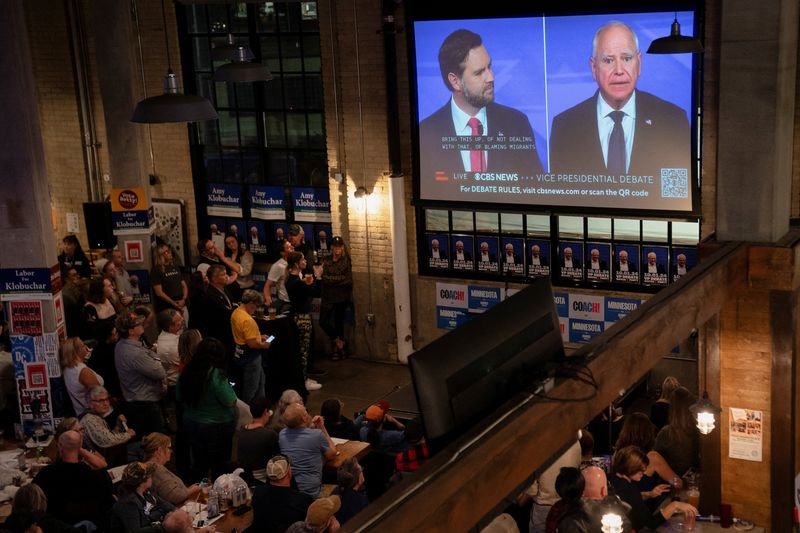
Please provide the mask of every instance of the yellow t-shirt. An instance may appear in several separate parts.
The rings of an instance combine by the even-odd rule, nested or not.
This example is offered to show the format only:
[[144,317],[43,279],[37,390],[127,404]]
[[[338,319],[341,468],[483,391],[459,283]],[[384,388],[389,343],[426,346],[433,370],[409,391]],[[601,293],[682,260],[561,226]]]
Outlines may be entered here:
[[237,344],[242,345],[246,344],[247,339],[260,339],[261,335],[260,331],[256,322],[241,305],[231,314],[231,324],[234,341]]

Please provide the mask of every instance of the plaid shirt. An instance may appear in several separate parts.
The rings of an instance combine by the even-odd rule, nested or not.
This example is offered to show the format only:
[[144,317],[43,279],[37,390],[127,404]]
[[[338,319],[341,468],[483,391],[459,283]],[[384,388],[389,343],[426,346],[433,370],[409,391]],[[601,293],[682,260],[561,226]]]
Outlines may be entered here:
[[421,443],[401,452],[396,455],[396,470],[402,472],[413,472],[419,469],[423,462],[430,456],[425,442]]

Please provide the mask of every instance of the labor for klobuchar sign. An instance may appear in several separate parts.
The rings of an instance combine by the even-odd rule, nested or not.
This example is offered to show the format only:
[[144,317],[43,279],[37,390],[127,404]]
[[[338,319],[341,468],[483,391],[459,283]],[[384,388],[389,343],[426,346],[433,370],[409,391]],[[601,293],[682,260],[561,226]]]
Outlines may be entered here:
[[763,411],[730,407],[729,457],[751,461],[762,462],[762,457],[763,431],[762,432],[763,416]]

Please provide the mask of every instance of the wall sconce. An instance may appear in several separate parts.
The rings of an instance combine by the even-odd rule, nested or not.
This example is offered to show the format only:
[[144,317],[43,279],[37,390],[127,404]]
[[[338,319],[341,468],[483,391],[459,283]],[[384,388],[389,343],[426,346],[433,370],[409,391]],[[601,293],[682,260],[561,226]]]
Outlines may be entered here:
[[721,413],[721,409],[709,401],[708,393],[705,389],[701,398],[690,407],[690,411],[695,415],[696,421],[696,425],[701,434],[707,435],[715,429],[715,416]]

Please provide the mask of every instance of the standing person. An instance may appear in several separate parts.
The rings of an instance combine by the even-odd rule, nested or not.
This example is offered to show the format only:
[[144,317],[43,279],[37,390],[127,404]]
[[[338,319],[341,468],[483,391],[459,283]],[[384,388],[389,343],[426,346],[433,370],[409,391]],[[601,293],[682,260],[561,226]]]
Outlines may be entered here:
[[312,273],[312,267],[314,264],[314,252],[311,245],[305,240],[305,236],[303,228],[298,224],[291,224],[288,233],[288,240],[292,245],[293,251],[301,253],[306,258],[306,267],[303,267],[303,273]]
[[162,243],[158,248],[158,252],[155,258],[156,266],[150,271],[151,283],[155,296],[154,305],[157,312],[170,308],[180,311],[186,306],[189,293],[187,285],[181,273],[174,264],[174,258],[170,246]]
[[536,479],[528,492],[533,498],[530,519],[530,533],[544,533],[546,529],[546,518],[551,508],[559,499],[556,489],[556,480],[562,467],[569,467],[578,468],[581,460],[581,451],[578,436],[576,436],[575,442],[543,472]]
[[88,366],[103,378],[105,387],[107,388],[112,397],[118,400],[122,399],[122,395],[114,357],[114,352],[118,337],[114,323],[105,323],[98,326],[95,331],[96,339],[96,343],[92,351],[91,356],[87,362]]
[[[171,308],[159,312],[156,318],[157,324],[160,332],[156,342],[158,349],[158,355],[165,370],[168,388],[168,390],[173,389],[177,382],[179,371],[180,360],[178,347],[180,335],[184,329],[184,321],[182,313]],[[167,396],[174,396],[174,390],[172,394]]]
[[[320,294],[321,284],[317,278],[321,275],[321,267],[315,267],[315,275],[307,274],[301,277],[307,265],[306,258],[299,252],[293,252],[288,255],[287,266],[286,287],[295,321],[299,332],[299,347],[303,368],[306,369],[311,355],[311,343],[313,331],[313,323],[310,315],[312,299]],[[310,391],[319,390],[323,386],[308,376],[305,381],[306,389]]]
[[[238,254],[237,261],[241,268],[237,277],[236,282],[241,292],[247,289],[254,288],[255,284],[253,280],[252,273],[254,265],[254,257],[250,250],[248,245],[243,241],[236,241],[238,248]],[[226,255],[228,252],[232,253],[230,248],[233,244],[228,236],[226,239]]]
[[205,272],[197,271],[191,274],[189,281],[189,295],[187,303],[187,307],[188,317],[185,317],[189,328],[199,329],[202,319],[202,312],[208,284],[208,279]]
[[[222,265],[226,267],[226,272],[229,277],[228,279],[229,283],[234,283],[237,279],[240,266],[225,255],[224,250],[220,250],[212,240],[208,239],[203,239],[198,242],[197,248],[199,253],[199,260],[195,270],[206,272],[210,266],[217,265]],[[223,241],[223,249],[224,247],[224,239]]]
[[108,280],[112,283],[113,291],[112,295],[110,299],[118,313],[127,311],[129,305],[133,302],[133,298],[129,292],[126,293],[118,287],[116,282],[118,275],[117,269],[113,261],[107,260],[100,269],[103,278]]
[[123,252],[116,248],[112,250],[110,260],[114,265],[116,270],[115,285],[118,291],[123,295],[130,295],[134,294],[133,286],[131,281],[131,277],[126,268]]
[[262,335],[253,316],[257,307],[263,304],[263,296],[257,291],[248,288],[241,297],[242,304],[234,310],[231,316],[231,326],[235,347],[233,361],[239,372],[241,372],[243,381],[241,399],[249,403],[254,397],[263,396],[265,392],[264,388],[266,379],[262,363],[262,351],[270,348],[270,343],[266,339],[266,335]]
[[250,413],[253,417],[252,421],[239,427],[236,432],[237,439],[237,458],[239,463],[245,470],[246,479],[263,483],[267,481],[267,474],[264,468],[270,458],[279,452],[278,435],[276,431],[267,425],[272,415],[267,399],[262,395],[256,397],[249,403]]
[[680,386],[679,381],[673,376],[669,376],[664,379],[661,388],[661,392],[659,398],[651,405],[650,419],[655,426],[658,431],[668,423],[669,403],[669,399],[674,390]]
[[219,340],[224,345],[229,362],[233,354],[234,344],[231,326],[231,316],[234,309],[232,297],[227,289],[229,278],[223,265],[211,265],[207,271],[208,284],[202,308],[196,324],[205,339],[211,337]]
[[278,259],[274,262],[270,268],[264,288],[263,293],[266,305],[274,307],[279,314],[289,308],[289,297],[285,288],[287,262],[288,254],[293,251],[291,243],[286,240],[280,240],[278,244]]
[[[230,283],[227,288],[235,302],[239,302],[243,291],[240,282],[240,277],[244,270],[242,262],[242,253],[239,240],[236,236],[229,234],[225,239],[224,255],[227,259],[235,264],[237,268],[231,269],[238,273],[235,283]],[[248,279],[252,267],[251,263],[247,273]]]
[[93,387],[105,384],[102,377],[84,363],[91,352],[84,342],[77,337],[71,337],[61,343],[59,351],[59,359],[65,384],[77,417],[82,416],[89,407],[87,400],[87,392]]
[[226,349],[218,339],[206,338],[199,343],[194,355],[181,374],[177,386],[177,400],[183,403],[183,425],[189,440],[193,461],[194,480],[206,477],[210,469],[213,479],[227,471],[231,456],[233,432],[234,434],[236,396],[226,376]]
[[91,266],[88,258],[83,250],[79,241],[75,235],[67,235],[62,239],[63,249],[62,253],[58,255],[58,260],[61,270],[62,279],[66,279],[69,269],[75,269],[81,278],[91,278]]
[[120,339],[115,348],[115,361],[124,399],[128,402],[130,423],[140,436],[156,431],[164,432],[165,422],[160,403],[166,389],[166,373],[157,355],[143,346],[141,338],[144,332],[144,319],[136,314],[118,316],[116,327]]
[[97,339],[97,329],[103,324],[114,323],[117,316],[117,312],[110,299],[113,294],[113,287],[110,280],[101,278],[99,279],[93,279],[89,284],[89,288],[87,296],[87,301],[83,308],[84,325],[82,337],[86,339]]
[[344,320],[347,309],[352,306],[352,287],[353,287],[351,262],[342,237],[337,236],[332,239],[331,246],[331,255],[326,258],[323,263],[322,284],[322,300],[320,316],[320,325],[331,340],[333,347],[332,360],[336,361],[347,355],[347,344],[344,334]]
[[690,468],[699,466],[699,436],[690,409],[694,401],[692,394],[685,387],[679,386],[672,394],[670,400],[669,423],[658,432],[654,448],[667,462],[678,475],[683,476]]

